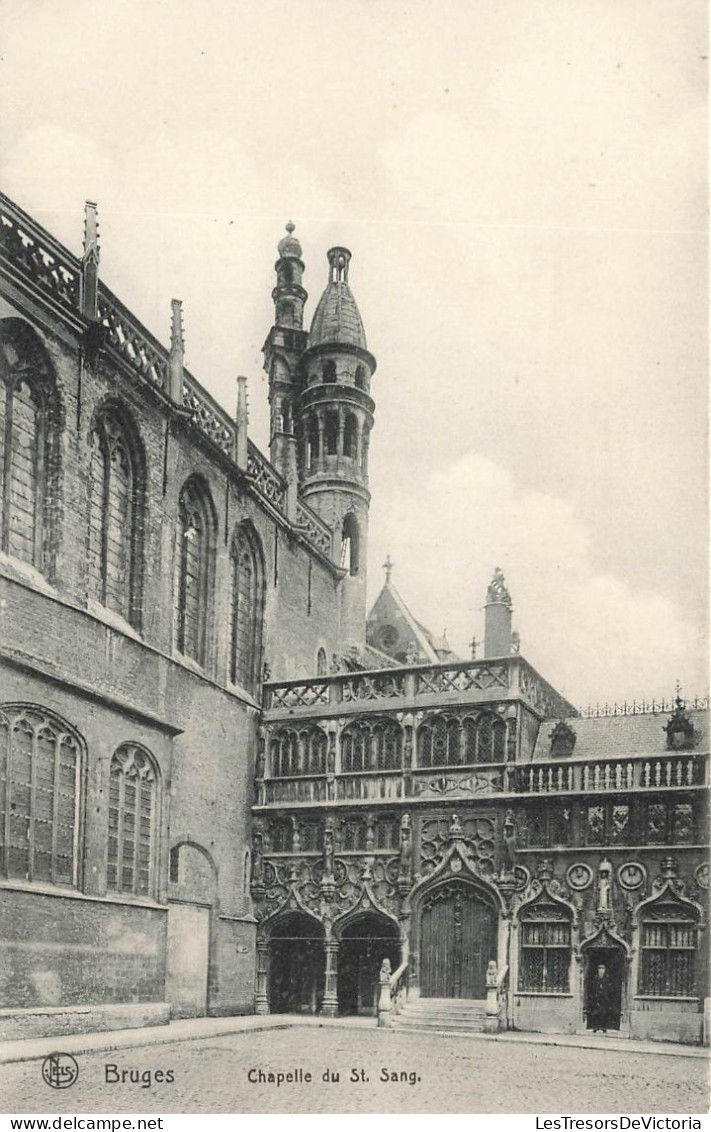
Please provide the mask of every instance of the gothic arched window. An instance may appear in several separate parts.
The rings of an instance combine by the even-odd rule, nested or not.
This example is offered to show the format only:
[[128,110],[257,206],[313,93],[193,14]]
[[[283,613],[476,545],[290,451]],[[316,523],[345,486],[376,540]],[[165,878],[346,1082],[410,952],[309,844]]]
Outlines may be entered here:
[[183,487],[179,502],[177,535],[176,640],[178,651],[204,665],[206,660],[209,622],[209,606],[211,586],[212,553],[214,542],[214,523],[211,503],[206,490],[197,478],[190,478]]
[[341,752],[342,768],[344,773],[372,770],[386,770],[400,768],[402,761],[402,730],[396,722],[386,719],[376,719],[351,723],[344,729],[341,739]]
[[35,332],[22,319],[3,319],[0,328],[0,550],[41,570],[45,570],[45,554],[48,531],[45,511],[48,481],[56,475],[56,437],[50,427],[51,409],[55,397],[53,376],[50,364]]
[[159,818],[158,793],[158,777],[152,758],[143,748],[133,744],[123,744],[112,756],[110,773],[107,883],[109,891],[141,896],[154,896],[154,885]]
[[327,655],[325,649],[319,647],[316,660],[316,670],[318,676],[326,676],[328,673],[328,664]]
[[134,455],[134,449],[118,416],[114,411],[107,411],[99,417],[91,435],[88,518],[88,596],[135,624],[139,621],[140,601],[138,590],[138,524],[141,493],[140,477]]
[[328,360],[324,362],[322,371],[323,383],[336,383],[336,367],[335,362],[331,360]]
[[365,391],[367,387],[366,382],[366,374],[365,367],[359,364],[356,368],[354,381],[357,388]]
[[551,993],[569,993],[571,950],[571,913],[565,906],[552,900],[543,893],[537,900],[523,909],[520,916],[521,936],[520,963],[517,988],[520,992]]
[[78,885],[78,841],[83,744],[78,734],[60,718],[36,706],[6,705],[0,709],[0,875],[7,878],[74,886]]
[[354,512],[348,512],[344,518],[342,526],[341,559],[341,566],[348,571],[351,576],[359,573],[360,539],[358,520]]
[[444,716],[435,716],[424,720],[418,730],[418,761],[420,766],[431,767],[461,765],[463,761],[461,738],[462,729],[458,719]]
[[666,893],[643,909],[641,917],[641,956],[639,982],[639,995],[654,997],[693,997],[696,992],[695,972],[698,923],[698,917],[693,905],[676,900],[671,893]]
[[308,466],[310,470],[314,467],[320,456],[319,443],[319,433],[317,417],[311,416],[308,425]]
[[357,419],[353,413],[347,413],[345,420],[343,446],[343,455],[350,458],[355,459],[357,454]]
[[463,724],[465,753],[462,760],[468,764],[478,764],[497,763],[505,761],[505,744],[506,726],[504,721],[497,716],[488,713],[475,718],[469,717],[464,719]]
[[339,419],[338,415],[335,411],[330,411],[325,414],[325,432],[324,436],[325,450],[325,455],[336,455],[338,451]]
[[315,726],[305,728],[298,732],[289,728],[283,728],[274,733],[270,745],[271,777],[293,777],[324,774],[326,770],[326,763],[328,739],[326,734],[320,727]]
[[229,677],[232,683],[239,684],[253,692],[258,682],[261,666],[263,595],[263,571],[254,533],[245,525],[238,527],[233,539],[230,557],[231,585],[229,615],[230,665]]

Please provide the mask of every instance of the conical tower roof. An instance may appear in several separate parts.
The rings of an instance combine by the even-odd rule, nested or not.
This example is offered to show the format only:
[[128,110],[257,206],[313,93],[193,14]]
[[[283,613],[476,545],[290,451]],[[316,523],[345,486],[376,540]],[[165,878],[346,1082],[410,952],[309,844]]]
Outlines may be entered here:
[[329,250],[328,257],[330,267],[329,282],[319,301],[314,314],[309,335],[309,347],[327,344],[347,344],[367,349],[366,338],[362,320],[348,282],[348,267],[351,255],[347,248],[336,247]]

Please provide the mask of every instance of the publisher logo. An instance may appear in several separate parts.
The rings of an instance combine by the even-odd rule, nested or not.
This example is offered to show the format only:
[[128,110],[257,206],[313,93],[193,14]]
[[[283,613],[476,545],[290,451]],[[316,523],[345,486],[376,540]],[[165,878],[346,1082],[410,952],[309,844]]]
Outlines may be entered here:
[[52,1053],[45,1058],[42,1064],[42,1076],[46,1084],[55,1089],[64,1089],[72,1086],[77,1080],[79,1073],[77,1061],[70,1054],[60,1053]]

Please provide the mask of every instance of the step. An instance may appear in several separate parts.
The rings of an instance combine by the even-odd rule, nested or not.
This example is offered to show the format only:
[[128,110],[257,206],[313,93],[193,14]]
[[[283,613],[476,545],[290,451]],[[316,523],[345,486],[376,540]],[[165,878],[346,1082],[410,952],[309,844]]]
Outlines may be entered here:
[[484,1018],[476,1022],[472,1021],[467,1023],[461,1020],[450,1019],[446,1020],[434,1020],[426,1019],[418,1020],[405,1018],[401,1015],[393,1018],[391,1026],[400,1030],[444,1032],[448,1031],[478,1033],[484,1030]]
[[400,1012],[400,1018],[411,1018],[414,1022],[418,1019],[425,1020],[429,1018],[433,1020],[450,1018],[454,1021],[458,1020],[464,1022],[481,1018],[486,1018],[486,1010],[459,1010],[455,1011],[441,1010],[408,1010],[406,1008]]

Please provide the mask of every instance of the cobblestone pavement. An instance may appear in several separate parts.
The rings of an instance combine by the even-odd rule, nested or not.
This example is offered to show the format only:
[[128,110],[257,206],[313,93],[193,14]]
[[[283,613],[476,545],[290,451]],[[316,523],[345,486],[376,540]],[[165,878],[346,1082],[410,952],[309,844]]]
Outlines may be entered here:
[[[0,1066],[0,1093],[3,1109],[9,1113],[279,1113],[599,1113],[698,1114],[708,1111],[708,1067],[705,1060],[605,1050],[474,1041],[465,1037],[375,1030],[300,1029],[245,1033],[163,1045],[77,1055],[80,1076],[73,1088],[53,1091],[42,1081],[40,1060]],[[137,1083],[106,1083],[106,1065],[151,1075],[150,1088]],[[249,1070],[277,1073],[302,1072],[298,1083],[249,1083]],[[173,1070],[174,1083],[154,1083],[156,1070]],[[325,1072],[340,1073],[340,1082],[323,1080]],[[398,1079],[382,1081],[383,1069]]]

